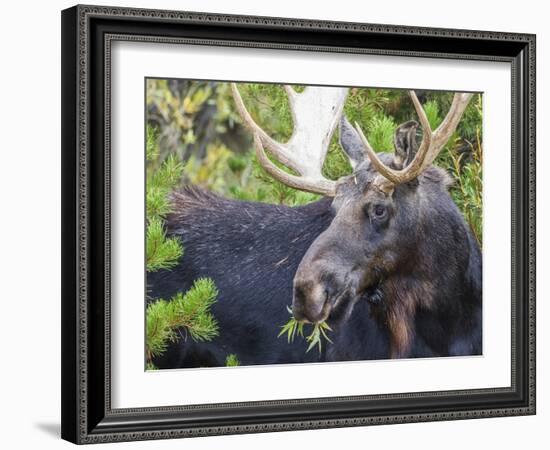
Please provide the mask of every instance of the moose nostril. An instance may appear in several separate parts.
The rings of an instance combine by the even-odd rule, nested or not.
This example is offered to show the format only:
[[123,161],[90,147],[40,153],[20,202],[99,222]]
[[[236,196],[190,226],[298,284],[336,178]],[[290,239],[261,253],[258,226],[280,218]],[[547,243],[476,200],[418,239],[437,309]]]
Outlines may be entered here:
[[297,284],[294,288],[294,295],[292,305],[292,312],[295,319],[300,321],[301,320],[306,320],[304,308],[307,297],[306,291],[301,284]]
[[306,290],[302,285],[296,285],[294,289],[294,297],[295,303],[297,302],[301,304],[305,301],[307,297]]

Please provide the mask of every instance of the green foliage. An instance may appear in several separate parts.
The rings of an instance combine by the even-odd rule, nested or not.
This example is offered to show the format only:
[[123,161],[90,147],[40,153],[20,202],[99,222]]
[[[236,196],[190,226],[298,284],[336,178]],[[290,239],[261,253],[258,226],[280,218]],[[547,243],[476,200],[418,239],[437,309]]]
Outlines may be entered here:
[[158,134],[157,129],[149,125],[146,128],[146,162],[150,162],[154,160],[158,157]]
[[434,130],[441,124],[442,118],[439,113],[439,104],[434,100],[430,100],[423,105],[427,117],[430,125],[431,129]]
[[470,162],[463,162],[466,152],[459,153],[456,146],[449,149],[449,157],[452,163],[449,169],[455,176],[456,182],[451,190],[451,194],[455,202],[464,214],[467,221],[470,225],[480,246],[482,242],[482,147],[479,137],[475,143],[468,143],[472,150]]
[[[305,337],[306,341],[309,344],[306,350],[306,353],[316,346],[317,346],[320,354],[322,350],[322,343],[323,339],[332,344],[331,340],[328,336],[327,332],[332,331],[329,325],[325,322],[313,324],[311,333]],[[290,319],[285,325],[281,326],[281,330],[277,337],[280,337],[286,334],[288,343],[293,342],[296,336],[304,338],[304,327],[307,325],[303,322],[297,321],[292,314],[291,309],[287,307],[287,309],[291,315]]]
[[395,130],[397,127],[392,118],[381,114],[376,114],[368,121],[367,128],[367,134],[369,142],[376,151],[389,152],[393,151],[393,141]]
[[147,173],[146,193],[147,219],[161,218],[170,212],[170,208],[168,199],[168,195],[181,179],[183,172],[183,166],[174,155],[170,155],[164,160],[159,162],[157,159],[160,153],[158,144],[159,136],[157,130],[151,126],[147,126],[146,141]]
[[176,265],[183,254],[183,248],[179,241],[175,238],[168,238],[166,237],[162,221],[157,217],[150,219],[147,227],[146,236],[146,267],[149,272],[172,268]]
[[229,354],[226,358],[226,367],[236,367],[240,365],[237,355],[233,354]]
[[350,90],[344,109],[347,117],[351,123],[357,122],[365,129],[369,121],[375,116],[384,112],[391,101],[391,91],[384,89],[374,89],[354,88]]
[[326,333],[328,331],[333,331],[326,322],[321,322],[319,323],[315,323],[313,327],[312,333],[306,337],[306,340],[309,344],[306,353],[310,351],[313,347],[317,346],[319,353],[322,351],[322,339],[324,339],[330,343],[332,343],[331,339],[330,339]]
[[[452,198],[460,209],[471,228],[479,244],[482,245],[482,199],[482,157],[483,153],[482,134],[482,94],[475,94],[464,114],[464,118],[468,117],[463,133],[473,133],[473,140],[461,136],[459,127],[436,160],[437,164],[446,169],[453,177],[455,182],[450,191]],[[433,118],[440,123],[443,119],[438,115]],[[473,131],[468,128],[473,126]]]
[[[183,249],[179,241],[173,238],[167,238],[164,230],[163,217],[170,212],[170,206],[168,198],[169,193],[180,180],[183,170],[183,166],[172,154],[166,160],[152,168],[148,166],[146,189],[147,222],[146,239],[146,265],[147,271],[154,271],[171,268],[177,264],[183,253]],[[158,133],[151,127],[147,127],[146,140],[146,154],[148,163],[153,162],[158,154]]]
[[290,319],[285,325],[281,326],[281,330],[277,337],[280,337],[286,334],[288,343],[293,342],[296,334],[301,337],[304,337],[304,327],[305,323],[298,321],[292,316],[292,312],[290,311],[291,315]]
[[218,335],[218,324],[210,312],[210,308],[216,300],[218,292],[212,280],[205,278],[197,279],[192,288],[184,294],[179,293],[169,300],[159,299],[149,304],[146,313],[146,351],[148,363],[151,363],[152,358],[165,352],[170,341],[174,342],[186,332],[196,341],[209,341]]
[[153,170],[148,170],[146,193],[147,217],[149,219],[164,217],[170,212],[170,206],[168,198],[169,194],[178,183],[182,176],[184,168],[174,155],[171,155]]
[[323,175],[329,179],[336,180],[343,176],[351,174],[352,170],[349,160],[341,149],[336,136],[334,136],[331,143],[323,169]]
[[194,124],[195,118],[210,102],[215,100],[217,94],[209,83],[200,83],[183,80],[170,80],[148,79],[146,93],[148,110],[147,114],[148,124],[160,130],[159,139],[161,151],[157,154],[161,162],[170,154],[174,154],[181,160],[189,148],[193,146],[197,139],[201,137],[204,130],[196,130]]
[[[155,370],[152,359],[166,351],[168,344],[187,334],[197,341],[210,340],[219,334],[217,324],[209,310],[217,295],[217,289],[211,279],[197,279],[190,290],[184,294],[180,293],[168,300],[158,299],[148,304],[146,312],[146,370]],[[183,166],[173,154],[160,161],[158,159],[160,154],[158,142],[160,134],[152,127],[148,125],[146,136],[147,177],[146,192],[147,217],[146,238],[146,270],[151,272],[174,267],[183,255],[183,247],[178,239],[166,236],[163,219],[170,211],[169,194],[180,181],[183,171]]]

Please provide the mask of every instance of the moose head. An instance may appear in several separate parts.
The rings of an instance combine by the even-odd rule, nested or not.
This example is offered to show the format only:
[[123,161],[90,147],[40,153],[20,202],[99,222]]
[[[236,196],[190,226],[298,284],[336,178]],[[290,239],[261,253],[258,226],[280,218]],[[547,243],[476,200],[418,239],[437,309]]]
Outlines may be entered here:
[[[429,308],[435,296],[434,292],[456,275],[446,273],[436,266],[445,258],[445,240],[450,234],[461,234],[462,220],[448,192],[450,180],[446,172],[431,165],[455,130],[471,97],[469,93],[455,93],[448,114],[436,130],[432,130],[425,112],[414,91],[409,92],[422,129],[422,142],[417,146],[416,135],[419,123],[412,120],[398,126],[394,138],[394,154],[375,153],[358,124],[355,129],[344,116],[343,109],[348,89],[327,87],[307,87],[302,94],[288,86],[284,87],[288,95],[294,123],[294,132],[288,143],[284,144],[275,141],[251,118],[234,83],[232,88],[238,110],[254,137],[256,154],[262,166],[276,179],[294,188],[332,197],[333,220],[328,228],[318,236],[303,257],[294,278],[293,316],[298,320],[316,323],[332,318],[348,318],[356,302],[367,293],[382,290],[393,301],[394,333],[402,335],[402,345],[406,346],[413,310],[419,306]],[[350,161],[354,173],[335,181],[326,179],[321,173],[331,138],[338,123],[340,130],[340,144]],[[295,175],[282,170],[267,157],[264,147],[281,163],[299,174]]]

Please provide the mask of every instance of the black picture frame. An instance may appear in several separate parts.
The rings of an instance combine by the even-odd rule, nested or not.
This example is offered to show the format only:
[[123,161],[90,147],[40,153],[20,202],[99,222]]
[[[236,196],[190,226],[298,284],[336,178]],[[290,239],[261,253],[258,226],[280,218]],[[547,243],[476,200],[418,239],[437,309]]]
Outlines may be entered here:
[[[62,438],[77,443],[89,443],[352,426],[535,414],[535,35],[525,34],[259,17],[78,5],[62,12]],[[192,42],[201,44],[407,56],[509,62],[512,69],[512,295],[512,382],[511,387],[411,394],[396,394],[349,397],[188,406],[112,409],[110,398],[110,228],[110,155],[109,151],[110,45],[115,39],[164,43]]]

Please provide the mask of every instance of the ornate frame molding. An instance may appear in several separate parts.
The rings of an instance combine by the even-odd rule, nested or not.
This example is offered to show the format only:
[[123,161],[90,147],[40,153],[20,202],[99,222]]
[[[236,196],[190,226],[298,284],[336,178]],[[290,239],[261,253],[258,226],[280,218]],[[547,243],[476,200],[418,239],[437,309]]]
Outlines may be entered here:
[[[76,443],[90,443],[323,428],[535,414],[535,35],[523,34],[338,22],[92,6],[77,6],[63,12],[63,131],[63,337],[62,360],[63,387],[62,436]],[[234,46],[462,59],[474,59],[509,62],[512,66],[513,112],[512,117],[513,175],[513,270],[518,272],[513,278],[513,296],[518,302],[513,304],[512,383],[511,388],[353,397],[366,402],[397,400],[408,405],[409,412],[380,414],[375,412],[346,417],[322,416],[322,406],[351,400],[346,397],[218,405],[112,410],[110,400],[110,227],[110,49],[113,40]],[[204,426],[210,410],[227,408],[240,414],[243,408],[271,408],[281,416],[281,410],[291,405],[307,408],[317,404],[317,418],[227,423],[217,419]],[[421,400],[443,398],[460,399],[467,407],[420,407]],[[170,36],[145,34],[145,29],[152,23],[160,23],[171,30]],[[255,40],[223,36],[235,30],[245,30]],[[360,37],[369,46],[346,46],[348,36]],[[186,27],[191,27],[198,36],[173,36],[176,29],[185,34]],[[101,157],[92,152],[91,142],[104,148]],[[442,41],[454,42],[451,53],[441,49]],[[201,415],[201,423],[184,416],[191,411]],[[276,42],[264,38],[282,35],[283,30],[287,36]],[[105,122],[99,127],[96,119],[99,109]],[[315,38],[311,30],[328,33]],[[480,406],[477,397],[489,398]],[[214,28],[220,36],[207,36]],[[126,24],[133,24],[132,32],[125,29]],[[103,382],[93,381],[103,373]],[[100,391],[100,401],[91,400]],[[395,38],[404,42],[398,49]],[[99,343],[104,349],[97,354]]]

